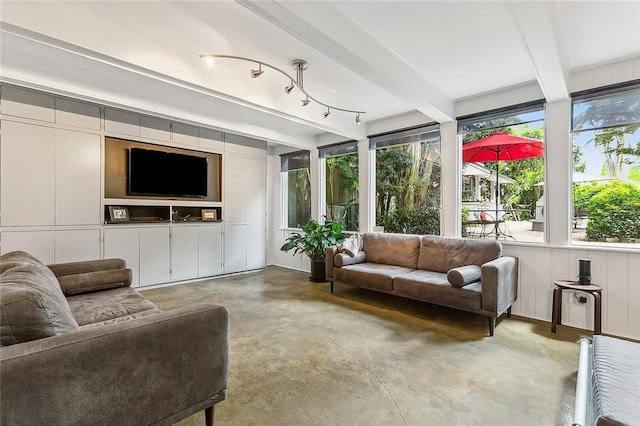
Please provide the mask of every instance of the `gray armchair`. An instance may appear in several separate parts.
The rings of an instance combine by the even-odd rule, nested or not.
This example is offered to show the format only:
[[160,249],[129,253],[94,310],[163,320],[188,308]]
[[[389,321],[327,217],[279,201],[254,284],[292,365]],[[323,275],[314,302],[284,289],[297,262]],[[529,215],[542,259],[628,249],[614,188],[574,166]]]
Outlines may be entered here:
[[2,255],[0,273],[2,346],[0,350],[0,423],[4,425],[72,424],[91,425],[139,425],[154,424],[169,425],[204,409],[208,424],[213,424],[213,404],[225,399],[228,373],[228,310],[216,303],[203,303],[163,313],[130,286],[130,273],[118,259],[45,266],[22,251]]

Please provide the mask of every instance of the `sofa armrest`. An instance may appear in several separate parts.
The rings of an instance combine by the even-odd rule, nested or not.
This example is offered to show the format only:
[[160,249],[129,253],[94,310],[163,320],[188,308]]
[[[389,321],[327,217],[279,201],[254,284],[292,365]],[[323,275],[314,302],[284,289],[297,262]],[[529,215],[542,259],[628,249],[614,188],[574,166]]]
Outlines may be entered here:
[[338,251],[337,246],[331,246],[326,249],[325,254],[325,273],[327,281],[333,281],[334,279],[333,275],[334,263],[334,258]]
[[176,413],[187,416],[224,398],[228,375],[228,352],[229,314],[225,307],[212,303],[203,303],[188,307],[132,320],[86,329],[73,333],[0,348],[0,396],[2,404],[0,424],[110,424],[133,425],[161,423],[168,424],[175,420]]
[[503,256],[481,265],[482,303],[482,309],[488,311],[493,312],[499,315],[508,309],[516,299],[517,295],[517,290],[518,270],[519,262],[518,258],[510,256]]

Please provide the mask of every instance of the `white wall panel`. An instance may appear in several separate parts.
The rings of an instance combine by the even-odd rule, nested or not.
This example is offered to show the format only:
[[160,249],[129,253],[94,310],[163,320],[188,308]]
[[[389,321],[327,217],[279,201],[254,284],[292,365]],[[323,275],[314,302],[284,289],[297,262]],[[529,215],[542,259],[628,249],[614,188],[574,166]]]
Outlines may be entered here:
[[[506,243],[504,247],[504,254],[515,256],[520,259],[520,274],[518,290],[518,299],[513,307],[513,314],[550,322],[551,316],[553,282],[562,279],[576,279],[578,274],[578,259],[583,258],[591,259],[592,283],[602,287],[602,324],[604,333],[640,340],[640,253],[580,248],[562,248],[554,247],[513,245]],[[594,309],[592,296],[586,293],[577,292],[576,296],[586,296],[587,304],[575,304],[573,291],[564,290],[563,296],[562,321],[563,325],[589,330],[593,330]]]

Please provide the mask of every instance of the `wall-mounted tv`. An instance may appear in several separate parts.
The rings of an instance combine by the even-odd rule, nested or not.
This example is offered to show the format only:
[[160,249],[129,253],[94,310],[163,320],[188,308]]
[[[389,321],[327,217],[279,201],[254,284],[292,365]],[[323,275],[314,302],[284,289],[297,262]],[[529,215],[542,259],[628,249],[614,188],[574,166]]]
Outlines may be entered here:
[[132,195],[139,195],[173,197],[190,197],[203,198],[207,196],[208,169],[207,158],[190,155],[136,148],[131,147],[129,151],[128,172],[128,193]]

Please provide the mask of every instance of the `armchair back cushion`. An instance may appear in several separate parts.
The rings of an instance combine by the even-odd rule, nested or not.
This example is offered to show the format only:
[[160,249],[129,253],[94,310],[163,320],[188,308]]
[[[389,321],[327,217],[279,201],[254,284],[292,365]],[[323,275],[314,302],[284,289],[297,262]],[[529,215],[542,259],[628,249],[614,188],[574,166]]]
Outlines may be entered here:
[[65,334],[79,330],[79,326],[72,314],[68,303],[53,272],[36,259],[25,252],[12,252],[4,255],[0,258],[0,287],[2,294],[0,301],[0,345],[6,346],[51,336]]
[[398,266],[415,269],[417,268],[418,258],[420,247],[420,237],[416,235],[393,234],[371,233],[365,233],[363,236],[363,246],[362,251],[366,252],[366,261],[370,262]]
[[[451,269],[468,265],[475,265],[480,266],[489,261],[496,259],[502,255],[502,246],[498,241],[488,240],[479,240],[456,238],[451,238],[429,235],[421,237],[418,265],[418,269],[428,270],[437,272],[446,273]],[[368,252],[366,257],[369,258]]]

